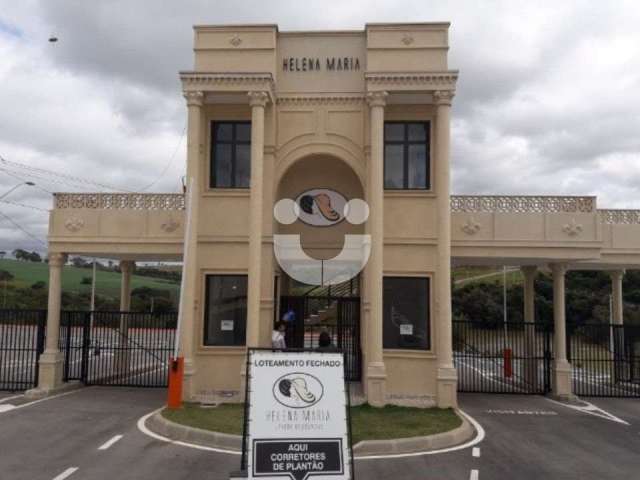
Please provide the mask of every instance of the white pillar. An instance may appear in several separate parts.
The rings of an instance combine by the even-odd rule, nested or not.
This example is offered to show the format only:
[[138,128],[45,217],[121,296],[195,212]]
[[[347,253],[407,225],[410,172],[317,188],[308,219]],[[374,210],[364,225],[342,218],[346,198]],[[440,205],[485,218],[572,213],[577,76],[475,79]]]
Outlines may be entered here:
[[45,351],[40,355],[39,362],[38,388],[29,391],[28,396],[34,398],[48,395],[63,385],[63,357],[59,349],[59,341],[61,306],[62,280],[62,270],[67,258],[66,254],[56,253],[51,253],[48,260],[49,272],[49,285]]
[[[120,319],[118,341],[120,348],[115,355],[116,371],[121,375],[127,375],[129,371],[130,362],[128,332],[128,324],[129,318],[127,314],[121,314]],[[129,312],[131,303],[131,278],[132,272],[135,266],[135,262],[128,260],[123,260],[120,262],[121,278],[120,307],[120,312]]]
[[524,311],[525,333],[525,357],[529,359],[526,363],[526,367],[524,373],[526,382],[535,389],[538,383],[538,364],[533,359],[542,355],[541,351],[539,356],[537,351],[539,346],[536,341],[535,318],[535,277],[537,273],[537,266],[525,266],[521,268],[524,278]]
[[551,265],[553,277],[554,327],[554,360],[553,383],[552,388],[554,396],[565,400],[572,397],[572,369],[567,359],[566,346],[566,318],[565,295],[565,278],[567,267],[563,264],[556,263]]
[[120,262],[121,278],[120,305],[120,312],[127,312],[130,310],[131,300],[131,277],[135,264],[133,261],[127,260],[123,260]]
[[623,317],[624,312],[622,283],[624,274],[624,270],[618,270],[609,272],[611,280],[612,302],[612,323],[616,325],[623,325],[624,322]]
[[611,343],[613,348],[611,353],[614,361],[614,378],[616,383],[625,377],[625,353],[624,348],[625,338],[625,334],[623,326],[624,322],[624,308],[622,283],[624,275],[624,270],[618,270],[609,272],[611,280],[612,302],[612,324],[617,327],[610,327]]
[[189,241],[184,246],[183,258],[188,258],[188,264],[184,266],[185,277],[184,284],[184,310],[182,318],[180,346],[181,354],[184,359],[183,399],[187,401],[192,400],[195,396],[193,381],[195,372],[194,357],[194,340],[195,318],[198,308],[197,302],[200,280],[200,273],[198,267],[198,219],[201,185],[204,180],[203,157],[205,137],[204,130],[203,107],[204,95],[202,91],[184,92],[188,108],[187,159],[187,175],[186,182],[187,188],[192,188],[191,219],[188,235]]
[[454,91],[434,91],[433,97],[436,108],[435,135],[435,183],[434,187],[436,195],[438,237],[437,252],[437,271],[435,277],[435,283],[437,354],[438,369],[437,374],[437,405],[441,408],[457,407],[457,376],[453,361],[451,295],[451,230],[450,207],[450,112]]
[[386,103],[387,92],[371,92],[367,97],[370,108],[370,135],[371,151],[368,172],[368,201],[370,209],[370,215],[368,220],[372,243],[369,261],[366,267],[368,302],[370,310],[369,319],[367,345],[368,354],[366,372],[366,390],[368,402],[374,406],[384,406],[386,402],[386,372],[383,355],[383,280],[384,220],[383,216],[384,202],[384,110]]
[[246,343],[247,347],[260,347],[261,282],[262,274],[262,232],[263,200],[264,140],[265,108],[269,100],[268,92],[256,91],[248,93],[251,110],[251,167],[250,190],[249,225],[248,283],[247,302],[247,314]]

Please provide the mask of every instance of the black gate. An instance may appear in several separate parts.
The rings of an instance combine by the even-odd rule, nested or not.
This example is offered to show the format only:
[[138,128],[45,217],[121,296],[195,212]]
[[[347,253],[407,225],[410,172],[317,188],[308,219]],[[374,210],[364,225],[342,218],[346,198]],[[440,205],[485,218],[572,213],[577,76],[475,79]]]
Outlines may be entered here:
[[39,355],[44,351],[45,339],[46,310],[0,310],[0,390],[9,390],[13,391],[24,390],[36,387],[38,380],[38,363]]
[[346,353],[346,373],[348,381],[356,382],[361,380],[360,316],[360,299],[356,297],[314,296],[282,296],[280,300],[280,319],[291,309],[294,314],[294,319],[287,323],[286,342],[288,348],[317,349],[320,332],[327,331],[331,337],[333,345]]
[[537,394],[547,394],[551,389],[552,345],[553,327],[546,323],[536,323],[510,322],[491,325],[470,321],[453,321],[453,339],[454,363],[457,369],[458,381],[458,391],[465,392]]
[[581,396],[623,397],[640,397],[640,326],[605,324],[589,324],[575,325],[569,324],[567,328],[567,355],[572,366],[574,394]]
[[134,386],[147,387],[166,387],[168,383],[168,370],[169,360],[174,346],[177,318],[177,313],[95,312],[79,312],[63,311],[61,320],[60,349],[64,355],[64,380],[79,380],[88,385]]

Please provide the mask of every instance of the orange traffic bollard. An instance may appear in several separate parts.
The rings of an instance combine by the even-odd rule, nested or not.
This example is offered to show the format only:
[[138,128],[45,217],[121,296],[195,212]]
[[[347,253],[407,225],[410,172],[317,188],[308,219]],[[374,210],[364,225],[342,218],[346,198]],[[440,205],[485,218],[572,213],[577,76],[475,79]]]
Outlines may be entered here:
[[510,349],[504,349],[503,354],[504,377],[506,378],[510,378],[511,377],[513,373],[512,356],[512,350]]
[[184,362],[184,357],[178,357],[176,358],[171,358],[169,366],[168,395],[168,409],[179,409],[182,405],[182,390],[183,384]]

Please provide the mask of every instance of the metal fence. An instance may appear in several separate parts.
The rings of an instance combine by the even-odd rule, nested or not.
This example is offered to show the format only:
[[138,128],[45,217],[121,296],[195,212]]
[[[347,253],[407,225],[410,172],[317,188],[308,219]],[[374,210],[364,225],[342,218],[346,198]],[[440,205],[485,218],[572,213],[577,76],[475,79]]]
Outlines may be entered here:
[[348,382],[356,382],[361,380],[361,369],[362,358],[360,344],[360,299],[355,297],[309,296],[283,296],[280,300],[280,319],[290,308],[294,313],[295,319],[287,324],[286,339],[287,347],[299,349],[316,349],[319,345],[319,339],[322,332],[327,332],[331,338],[332,346],[344,352],[346,360],[345,369]]
[[569,324],[567,328],[568,338],[567,347],[567,356],[572,366],[573,384],[573,392],[580,396],[631,397],[640,397],[640,327],[627,325],[601,324],[591,324],[575,325]]
[[136,386],[147,387],[166,387],[168,383],[168,366],[174,344],[177,320],[177,313],[95,312],[72,312],[66,311],[62,313],[61,324],[60,349],[64,354],[65,362],[64,377],[65,381],[76,379],[88,385]]
[[36,387],[38,379],[38,363],[39,355],[44,351],[45,339],[46,310],[0,310],[0,390],[8,390],[12,391],[23,390]]
[[539,394],[544,394],[550,391],[551,385],[552,345],[552,329],[549,324],[537,323],[510,322],[493,326],[471,321],[453,321],[453,340],[454,360],[458,376],[458,391],[465,392]]

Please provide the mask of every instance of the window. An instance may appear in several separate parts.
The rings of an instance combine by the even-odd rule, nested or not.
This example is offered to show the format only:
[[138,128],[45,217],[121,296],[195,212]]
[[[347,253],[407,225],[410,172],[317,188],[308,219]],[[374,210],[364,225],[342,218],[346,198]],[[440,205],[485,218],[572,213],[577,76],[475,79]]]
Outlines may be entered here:
[[384,189],[430,189],[430,131],[428,122],[385,122],[384,135]]
[[227,346],[245,345],[246,341],[247,293],[247,275],[207,275],[206,280],[206,297],[204,335],[204,345]]
[[387,349],[419,349],[428,350],[430,346],[430,323],[429,319],[430,311],[430,284],[428,278],[405,277],[385,277],[383,281],[383,347]]
[[210,188],[249,188],[250,182],[250,154],[251,126],[250,122],[211,122],[211,169]]

